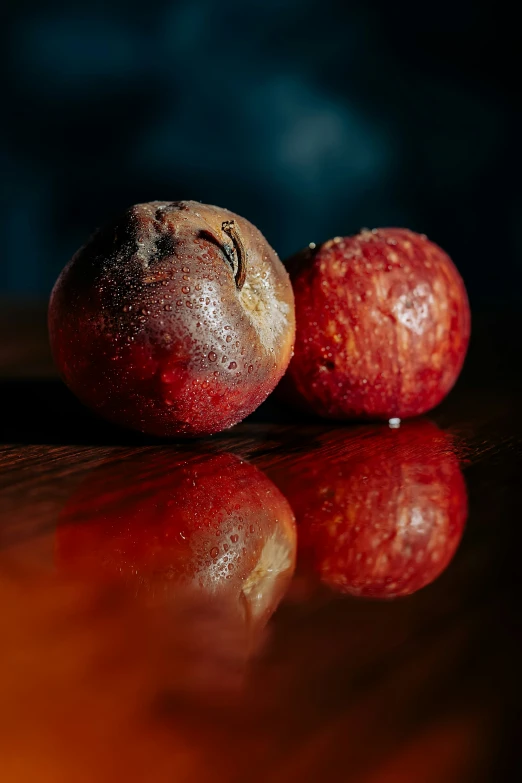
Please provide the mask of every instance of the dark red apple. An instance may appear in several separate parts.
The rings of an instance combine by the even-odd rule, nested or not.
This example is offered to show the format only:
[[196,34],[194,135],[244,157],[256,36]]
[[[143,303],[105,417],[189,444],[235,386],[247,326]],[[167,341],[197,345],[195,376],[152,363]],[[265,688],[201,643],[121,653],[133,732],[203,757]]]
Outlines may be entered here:
[[440,403],[453,386],[462,367],[470,335],[470,312],[464,284],[452,261],[440,248],[425,237],[404,229],[388,228],[362,231],[358,236],[333,239],[317,247],[310,247],[288,261],[294,289],[297,327],[295,353],[281,387],[281,393],[289,400],[324,417],[385,419],[410,417],[424,413]]
[[288,276],[276,253],[253,224],[227,210],[190,201],[140,203],[96,233],[63,270],[52,292],[49,311],[49,332],[54,359],[67,385],[82,402],[112,422],[159,436],[194,436],[218,432],[239,422],[263,402],[285,372],[292,352],[295,326],[293,296]]
[[153,450],[103,464],[92,472],[69,500],[60,517],[56,533],[56,561],[61,570],[83,579],[122,582],[152,601],[178,594],[187,603],[200,606],[209,603],[228,616],[233,616],[256,632],[261,629],[282,598],[294,568],[296,539],[293,513],[285,498],[267,476],[252,465],[228,453],[187,458],[162,450]]
[[462,536],[467,514],[467,502],[465,484],[450,439],[429,421],[405,423],[400,429],[376,428],[354,442],[348,439],[344,449],[339,449],[329,458],[315,452],[302,456],[296,464],[275,477],[293,507],[298,525],[300,562],[305,571],[310,568],[330,587],[343,593],[378,598],[389,598],[411,594],[432,582],[448,565],[454,555]]

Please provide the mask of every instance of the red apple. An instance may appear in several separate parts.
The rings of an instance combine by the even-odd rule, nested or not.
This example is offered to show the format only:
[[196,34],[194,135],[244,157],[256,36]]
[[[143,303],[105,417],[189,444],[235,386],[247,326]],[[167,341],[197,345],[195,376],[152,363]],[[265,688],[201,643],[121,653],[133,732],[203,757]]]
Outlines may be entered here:
[[288,262],[294,288],[297,326],[295,352],[280,390],[287,399],[324,417],[386,419],[419,415],[436,406],[452,388],[462,368],[470,333],[470,312],[464,284],[452,261],[440,248],[425,237],[404,229],[388,228],[362,231],[358,236],[333,239],[322,245],[304,250]]
[[176,593],[197,606],[210,602],[221,611],[236,617],[256,632],[263,626],[282,598],[294,568],[296,543],[294,517],[286,500],[264,473],[248,463],[228,453],[188,458],[174,455],[170,451],[154,450],[104,464],[92,472],[69,500],[60,516],[56,534],[56,559],[60,569],[84,579],[122,582],[155,601]]
[[462,536],[467,513],[467,501],[464,481],[450,439],[431,422],[419,421],[404,425],[398,430],[376,428],[354,442],[347,440],[346,447],[328,459],[315,452],[303,456],[277,479],[292,506],[298,523],[300,561],[304,569],[311,568],[325,584],[339,592],[376,598],[390,598],[410,594],[430,583],[446,568],[453,557]]
[[224,209],[189,201],[175,202],[154,202],[136,205],[96,234],[79,250],[62,272],[54,288],[49,306],[49,332],[54,359],[66,383],[81,401],[106,418],[118,424],[160,436],[193,436],[218,432],[242,420],[266,399],[285,371],[291,356],[295,329],[293,295],[288,276],[276,253],[252,223]]

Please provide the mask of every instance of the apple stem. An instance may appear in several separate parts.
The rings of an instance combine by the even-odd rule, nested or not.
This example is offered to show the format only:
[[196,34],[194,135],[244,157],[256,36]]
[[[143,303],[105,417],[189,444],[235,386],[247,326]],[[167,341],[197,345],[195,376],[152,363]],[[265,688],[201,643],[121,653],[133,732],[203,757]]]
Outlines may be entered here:
[[243,287],[246,278],[247,270],[247,258],[246,253],[237,224],[233,219],[222,223],[222,231],[228,235],[232,240],[237,259],[237,266],[235,274],[235,281],[237,289],[240,291]]

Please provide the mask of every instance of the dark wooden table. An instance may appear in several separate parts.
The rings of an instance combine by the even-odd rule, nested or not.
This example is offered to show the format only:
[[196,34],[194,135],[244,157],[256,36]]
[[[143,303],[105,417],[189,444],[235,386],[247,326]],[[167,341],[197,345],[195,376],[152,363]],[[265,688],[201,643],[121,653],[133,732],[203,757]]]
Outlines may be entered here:
[[[269,401],[247,421],[221,436],[191,444],[163,443],[112,428],[81,408],[56,377],[47,349],[44,307],[9,307],[0,314],[0,782],[77,783],[113,781],[157,781],[309,782],[333,780],[369,783],[430,783],[520,779],[518,711],[522,697],[520,612],[521,598],[521,446],[518,331],[515,319],[477,317],[466,369],[452,394],[429,418],[440,430],[416,421],[401,428],[399,453],[386,426],[339,426],[331,422],[305,421]],[[409,525],[428,511],[414,507],[420,485],[416,466],[437,458],[458,459],[467,485],[469,513],[463,537],[451,562],[434,582],[406,597],[377,601],[340,593],[298,524],[297,567],[284,595],[268,594],[265,614],[248,638],[228,611],[230,596],[205,602],[175,578],[160,587],[157,572],[151,579],[81,566],[84,548],[92,545],[104,563],[106,542],[80,535],[70,563],[63,542],[63,521],[75,506],[87,509],[76,529],[99,523],[88,513],[107,477],[122,476],[112,507],[131,543],[112,542],[115,548],[134,545],[141,513],[117,504],[136,491],[140,469],[146,471],[144,509],[159,509],[170,465],[229,452],[257,466],[303,510],[312,509],[320,493],[348,515],[385,513],[373,478],[380,475],[395,504],[391,522]],[[430,500],[435,508],[444,495],[444,477]],[[354,502],[341,494],[345,476]],[[359,483],[354,479],[360,464],[368,465]],[[155,538],[153,559],[164,556]],[[358,522],[342,517],[334,523],[341,526]],[[427,444],[418,436],[428,426]]]

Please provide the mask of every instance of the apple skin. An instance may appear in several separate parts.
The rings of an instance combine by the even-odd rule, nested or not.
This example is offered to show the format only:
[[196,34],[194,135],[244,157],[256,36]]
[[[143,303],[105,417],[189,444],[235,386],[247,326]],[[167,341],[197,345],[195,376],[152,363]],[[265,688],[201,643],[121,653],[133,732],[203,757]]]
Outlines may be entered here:
[[470,311],[464,283],[450,258],[424,236],[405,229],[387,228],[364,231],[354,237],[336,238],[316,247],[306,249],[286,262],[294,288],[297,328],[294,354],[279,393],[290,402],[324,417],[340,419],[377,419],[402,418],[420,415],[440,403],[453,386],[462,368],[470,336]]
[[283,596],[295,567],[296,537],[294,516],[288,502],[265,474],[250,464],[229,453],[188,457],[173,455],[170,451],[154,450],[104,464],[94,470],[77,489],[60,514],[55,537],[56,563],[61,572],[89,581],[122,583],[138,593],[155,601],[177,594],[189,605],[211,604],[255,630],[263,627]]
[[434,581],[450,563],[461,540],[467,515],[467,498],[465,484],[450,439],[432,423],[420,420],[403,425],[400,429],[378,428],[367,432],[353,443],[348,441],[345,450],[330,459],[323,459],[314,452],[304,456],[279,477],[273,476],[292,505],[298,525],[300,572],[316,574],[321,581],[337,592],[380,599],[387,599],[411,594]]
[[227,210],[190,201],[138,203],[97,233],[76,254],[61,273],[52,292],[49,309],[49,334],[54,360],[66,384],[81,401],[103,417],[119,425],[162,437],[207,435],[218,432],[241,421],[261,404],[281,379],[291,357],[295,332],[293,293],[287,273],[277,255],[254,225]]

